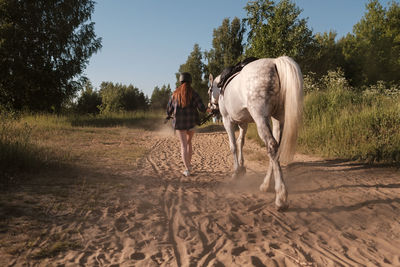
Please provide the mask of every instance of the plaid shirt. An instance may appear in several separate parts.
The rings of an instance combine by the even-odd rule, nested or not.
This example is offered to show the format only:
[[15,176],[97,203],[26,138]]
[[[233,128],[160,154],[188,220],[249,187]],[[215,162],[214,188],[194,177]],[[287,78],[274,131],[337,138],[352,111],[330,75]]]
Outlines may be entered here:
[[168,103],[167,108],[167,115],[170,116],[174,115],[173,118],[173,125],[174,129],[179,130],[187,130],[192,129],[196,125],[200,124],[199,113],[198,115],[198,110],[202,112],[206,112],[206,109],[199,95],[194,91],[192,91],[192,100],[190,104],[185,108],[179,107],[177,102],[171,97]]

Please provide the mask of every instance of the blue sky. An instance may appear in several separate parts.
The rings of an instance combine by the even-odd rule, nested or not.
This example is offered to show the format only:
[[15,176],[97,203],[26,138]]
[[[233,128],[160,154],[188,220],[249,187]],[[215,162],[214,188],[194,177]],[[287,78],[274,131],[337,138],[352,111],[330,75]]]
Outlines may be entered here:
[[[204,0],[200,1],[190,0],[98,0],[92,18],[97,36],[102,37],[103,48],[91,58],[85,73],[97,89],[102,81],[110,81],[116,83],[133,84],[150,97],[154,87],[170,84],[173,89],[175,83],[175,75],[181,64],[185,63],[196,42],[203,51],[211,49],[213,30],[221,25],[224,18],[232,19],[236,16],[241,19],[246,17],[245,6],[248,0]],[[367,0],[294,0],[297,6],[303,10],[301,17],[308,18],[308,26],[314,33],[332,30],[336,31],[339,37],[343,36],[352,31],[353,25],[357,23],[364,14]],[[385,8],[390,0],[379,0]]]

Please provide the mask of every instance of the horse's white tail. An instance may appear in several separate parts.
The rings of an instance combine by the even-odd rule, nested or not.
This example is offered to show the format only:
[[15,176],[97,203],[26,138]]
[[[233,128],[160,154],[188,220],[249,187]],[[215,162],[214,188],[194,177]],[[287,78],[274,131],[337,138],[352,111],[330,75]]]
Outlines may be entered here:
[[284,162],[290,162],[293,158],[295,151],[298,132],[302,119],[303,99],[303,80],[300,68],[296,62],[289,57],[284,56],[275,59],[275,63],[277,68],[280,81],[281,89],[284,99],[284,125],[280,144],[278,152],[280,160]]

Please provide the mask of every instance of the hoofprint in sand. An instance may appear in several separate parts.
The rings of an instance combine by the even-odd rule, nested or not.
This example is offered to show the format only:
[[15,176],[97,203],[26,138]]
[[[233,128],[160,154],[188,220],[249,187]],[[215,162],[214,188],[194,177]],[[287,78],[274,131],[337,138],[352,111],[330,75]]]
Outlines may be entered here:
[[2,194],[0,210],[0,266],[36,265],[41,266],[279,266],[400,266],[400,172],[394,168],[369,167],[360,163],[335,160],[325,160],[297,154],[293,163],[283,168],[289,193],[289,210],[278,213],[274,206],[274,192],[260,193],[259,188],[267,169],[266,150],[251,142],[245,144],[246,175],[238,180],[231,180],[232,160],[226,133],[221,129],[196,134],[194,138],[193,176],[183,177],[178,139],[169,131],[152,132],[127,129],[121,132],[124,141],[107,144],[106,149],[129,149],[129,142],[137,142],[148,151],[135,162],[123,161],[99,153],[91,163],[81,161],[73,170],[44,173],[39,182],[32,182]]

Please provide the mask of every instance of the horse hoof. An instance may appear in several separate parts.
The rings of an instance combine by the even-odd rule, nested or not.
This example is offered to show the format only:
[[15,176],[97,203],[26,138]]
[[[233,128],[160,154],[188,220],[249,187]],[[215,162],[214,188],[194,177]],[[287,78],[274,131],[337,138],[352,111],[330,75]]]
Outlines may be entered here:
[[237,175],[241,176],[245,174],[246,172],[246,168],[243,166],[239,167],[235,172]]
[[268,190],[269,185],[268,187],[268,185],[263,183],[264,184],[261,184],[259,188],[261,192],[267,192]]
[[283,204],[285,205],[277,206],[276,205],[276,210],[279,212],[283,212],[287,210],[288,210],[289,205],[287,204]]
[[236,170],[235,170],[232,176],[232,179],[236,179],[241,177],[244,176],[245,172],[246,174],[246,168],[244,167],[240,167]]

